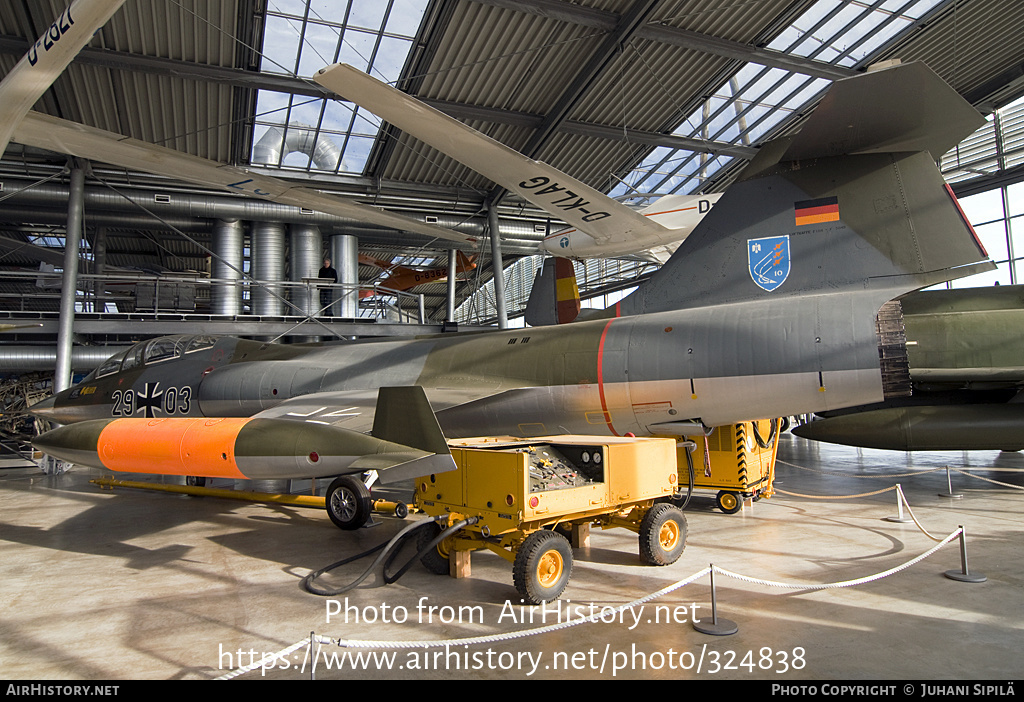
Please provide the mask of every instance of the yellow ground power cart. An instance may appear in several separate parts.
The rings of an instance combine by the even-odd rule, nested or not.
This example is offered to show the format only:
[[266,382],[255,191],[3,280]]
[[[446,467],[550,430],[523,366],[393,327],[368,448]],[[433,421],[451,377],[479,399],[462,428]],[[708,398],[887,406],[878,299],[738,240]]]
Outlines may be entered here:
[[572,572],[572,547],[586,546],[591,525],[602,528],[623,527],[638,533],[641,560],[652,565],[667,565],[678,560],[686,544],[686,520],[681,510],[665,502],[678,488],[675,439],[562,436],[529,439],[469,439],[448,442],[459,469],[417,479],[415,506],[432,517],[448,515],[448,526],[473,517],[479,520],[429,548],[430,542],[442,534],[443,524],[422,531],[420,549],[428,548],[421,560],[430,572],[468,577],[471,551],[483,549],[493,551],[513,564],[513,583],[525,602],[535,605],[556,599],[566,587]]
[[733,514],[741,510],[745,500],[757,500],[774,495],[773,486],[778,434],[783,420],[771,419],[716,427],[708,436],[688,437],[689,441],[680,441],[677,448],[678,478],[681,492],[685,493],[688,487],[690,465],[694,472],[694,488],[717,490],[716,503],[719,509],[728,514]]

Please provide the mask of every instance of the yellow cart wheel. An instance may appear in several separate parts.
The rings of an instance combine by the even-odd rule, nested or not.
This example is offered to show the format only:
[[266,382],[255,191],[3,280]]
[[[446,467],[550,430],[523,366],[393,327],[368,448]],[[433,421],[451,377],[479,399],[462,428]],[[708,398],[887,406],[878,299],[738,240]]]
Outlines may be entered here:
[[733,514],[739,511],[742,507],[742,503],[737,493],[723,490],[719,492],[716,498],[716,504],[725,514]]
[[513,581],[517,590],[527,604],[537,605],[557,599],[565,589],[571,576],[573,561],[571,546],[565,537],[555,532],[547,530],[541,530],[529,535],[517,551],[513,566]]
[[653,565],[668,565],[678,560],[684,550],[687,532],[687,523],[684,515],[680,509],[668,503],[657,503],[647,512],[641,522],[639,533],[640,555],[643,562]]

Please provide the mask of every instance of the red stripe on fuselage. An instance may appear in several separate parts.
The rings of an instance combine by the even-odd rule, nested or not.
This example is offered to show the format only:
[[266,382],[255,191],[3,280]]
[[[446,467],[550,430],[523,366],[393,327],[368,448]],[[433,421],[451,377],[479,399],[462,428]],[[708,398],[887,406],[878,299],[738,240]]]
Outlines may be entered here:
[[604,347],[607,334],[609,328],[614,319],[607,322],[602,332],[599,344],[597,364],[597,377],[601,407],[603,413],[608,427],[613,436],[620,436],[613,427],[611,415],[608,409],[604,390],[603,375],[603,359]]

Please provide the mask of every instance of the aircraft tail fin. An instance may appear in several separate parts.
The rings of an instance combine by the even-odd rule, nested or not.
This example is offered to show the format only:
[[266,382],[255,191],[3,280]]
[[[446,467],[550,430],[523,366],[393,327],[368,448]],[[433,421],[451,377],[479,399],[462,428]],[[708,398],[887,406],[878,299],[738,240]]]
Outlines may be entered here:
[[451,454],[435,415],[422,388],[418,386],[407,386],[403,387],[379,387],[372,431],[372,435],[376,438],[435,454]]
[[[618,305],[618,314],[622,315],[795,296],[877,289],[893,293],[886,300],[908,291],[995,268],[935,165],[931,149],[939,149],[964,137],[984,119],[924,65],[909,64],[836,82],[822,104],[830,124],[812,117],[802,134],[767,144],[659,272]],[[931,120],[916,121],[914,117],[939,105],[959,114],[973,112],[974,120],[958,116],[959,131],[955,134]],[[902,88],[915,95],[922,84],[927,88],[918,103],[900,101],[898,109],[887,103]],[[861,103],[850,117],[836,122],[835,111],[852,100],[857,95]],[[890,114],[899,127],[890,129],[870,116],[875,109]],[[886,89],[871,93],[882,76]],[[865,126],[851,120],[867,119]]]
[[881,69],[835,83],[813,112],[786,151],[785,160],[801,160],[856,153],[907,152],[928,151],[935,162],[984,123],[984,118],[924,63],[916,62]]
[[581,309],[581,304],[574,266],[571,260],[563,258],[547,258],[538,272],[525,311],[525,319],[530,326],[541,326],[570,323],[577,318]]

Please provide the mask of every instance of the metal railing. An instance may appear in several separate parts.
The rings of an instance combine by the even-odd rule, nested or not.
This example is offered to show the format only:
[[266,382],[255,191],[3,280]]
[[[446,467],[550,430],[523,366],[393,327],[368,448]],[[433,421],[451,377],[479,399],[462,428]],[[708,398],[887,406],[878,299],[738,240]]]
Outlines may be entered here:
[[[148,313],[158,318],[162,314],[192,314],[239,316],[258,315],[253,309],[253,297],[257,290],[277,303],[269,305],[276,311],[269,314],[264,310],[258,316],[288,319],[344,319],[377,320],[399,323],[426,324],[424,296],[375,285],[370,286],[323,282],[319,279],[307,278],[300,282],[284,281],[262,281],[212,278],[199,274],[192,276],[184,274],[162,275],[120,272],[102,275],[79,274],[75,311],[89,313]],[[0,309],[21,312],[51,312],[58,310],[62,280],[61,272],[33,271],[9,271],[4,273],[0,291]],[[236,309],[229,312],[215,312],[215,300],[233,297],[238,301]],[[343,317],[337,314],[345,300],[357,313]]]

